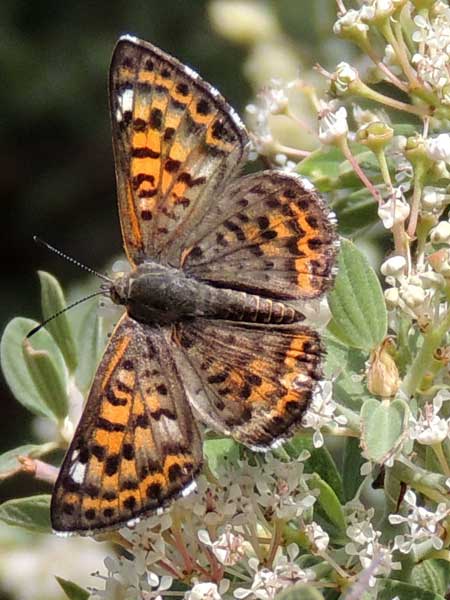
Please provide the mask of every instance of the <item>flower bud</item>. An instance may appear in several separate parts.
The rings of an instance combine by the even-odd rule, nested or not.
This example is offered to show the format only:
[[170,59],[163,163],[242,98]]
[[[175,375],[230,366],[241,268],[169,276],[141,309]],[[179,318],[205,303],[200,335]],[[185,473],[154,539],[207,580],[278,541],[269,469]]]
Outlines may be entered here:
[[349,64],[345,62],[340,62],[337,66],[336,70],[332,77],[330,84],[330,90],[334,95],[339,96],[344,94],[351,90],[352,83],[359,80],[359,75],[357,70]]
[[396,224],[403,223],[408,218],[410,211],[410,206],[404,199],[400,191],[396,190],[395,194],[390,198],[378,206],[378,215],[382,221],[385,228],[390,229]]
[[450,222],[446,221],[440,221],[438,225],[431,230],[430,234],[430,238],[432,243],[450,243]]
[[395,396],[400,386],[400,378],[396,364],[391,354],[394,349],[393,341],[388,337],[378,348],[371,353],[369,367],[367,373],[367,385],[370,393],[385,398]]
[[384,295],[387,309],[391,310],[395,309],[398,304],[400,296],[399,295],[399,291],[397,288],[393,287],[392,288],[388,288],[384,291]]
[[402,256],[392,256],[384,262],[381,266],[381,273],[385,276],[389,276],[398,277],[404,273],[406,265],[406,259]]
[[450,272],[449,253],[447,249],[442,249],[433,253],[428,256],[428,262],[437,274],[439,273],[446,277],[450,276]]
[[390,126],[380,121],[376,121],[362,127],[357,132],[357,139],[363,144],[367,146],[375,153],[380,151],[392,140],[394,131]]
[[262,3],[257,3],[247,0],[238,0],[234,2],[230,2],[222,0],[215,0],[209,4],[209,17],[214,28],[222,35],[226,38],[239,43],[248,43],[252,44],[272,38],[279,33],[278,23],[270,10]]
[[416,308],[423,304],[425,297],[425,293],[424,289],[420,286],[416,285],[408,285],[401,291],[401,295],[405,303],[411,308]]
[[333,28],[333,32],[339,37],[350,40],[363,47],[367,45],[367,33],[369,29],[369,26],[361,21],[360,15],[360,11],[352,9],[350,9],[336,21]]
[[370,22],[376,24],[381,23],[392,16],[397,11],[405,5],[407,0],[374,0],[371,5],[364,5],[361,9],[361,19],[365,22]]

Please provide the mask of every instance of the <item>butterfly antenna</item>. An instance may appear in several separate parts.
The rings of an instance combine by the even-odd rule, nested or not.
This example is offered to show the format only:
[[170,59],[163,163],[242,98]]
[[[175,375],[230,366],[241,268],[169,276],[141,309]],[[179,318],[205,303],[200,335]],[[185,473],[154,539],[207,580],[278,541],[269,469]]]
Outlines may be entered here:
[[112,280],[106,276],[85,265],[72,257],[64,253],[47,242],[35,235],[33,238],[34,241],[39,244],[68,261],[82,269],[111,284]]
[[99,295],[104,295],[106,291],[102,289],[76,301],[62,309],[58,311],[54,314],[32,329],[26,336],[27,339],[31,337],[50,322],[65,312],[78,305],[90,299]]

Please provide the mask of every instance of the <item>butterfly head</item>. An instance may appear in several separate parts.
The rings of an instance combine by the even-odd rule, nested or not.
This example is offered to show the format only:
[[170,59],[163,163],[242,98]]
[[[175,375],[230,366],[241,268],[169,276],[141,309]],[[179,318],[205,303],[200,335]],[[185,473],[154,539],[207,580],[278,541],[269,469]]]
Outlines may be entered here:
[[114,303],[120,305],[127,305],[129,296],[130,281],[130,273],[124,273],[119,276],[112,281],[107,287],[106,291],[109,296]]

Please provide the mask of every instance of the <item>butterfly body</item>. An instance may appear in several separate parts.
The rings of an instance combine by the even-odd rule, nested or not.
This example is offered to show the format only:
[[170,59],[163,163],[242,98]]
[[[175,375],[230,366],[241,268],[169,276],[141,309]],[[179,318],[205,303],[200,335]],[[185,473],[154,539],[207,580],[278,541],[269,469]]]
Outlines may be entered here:
[[116,279],[109,290],[112,300],[127,309],[113,331],[93,381],[86,405],[61,468],[52,496],[51,513],[53,529],[60,534],[92,534],[128,525],[190,490],[202,465],[201,423],[256,450],[267,450],[301,427],[302,417],[320,380],[323,349],[319,333],[303,324],[295,302],[321,297],[332,285],[338,244],[334,216],[310,183],[296,174],[270,170],[237,177],[248,155],[249,138],[244,125],[219,92],[188,67],[148,42],[126,35],[117,42],[110,69],[110,102],[121,230],[131,272]]
[[132,272],[121,277],[111,285],[110,295],[114,302],[125,306],[130,317],[141,322],[151,324],[169,324],[180,320],[199,317],[237,321],[272,323],[286,323],[301,322],[304,318],[303,314],[287,304],[253,294],[228,288],[222,288],[200,281],[181,270],[150,261],[144,261]]

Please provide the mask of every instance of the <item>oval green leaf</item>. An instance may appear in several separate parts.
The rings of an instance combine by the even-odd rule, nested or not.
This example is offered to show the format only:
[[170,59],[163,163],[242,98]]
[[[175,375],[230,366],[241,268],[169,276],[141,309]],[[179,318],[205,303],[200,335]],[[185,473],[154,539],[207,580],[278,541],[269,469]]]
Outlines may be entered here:
[[81,321],[77,335],[77,342],[79,350],[79,355],[78,366],[76,372],[76,379],[78,387],[82,392],[86,393],[89,389],[103,350],[105,346],[105,338],[103,324],[103,318],[99,316],[97,308],[94,307],[85,313]]
[[[66,311],[62,312],[58,317],[54,319],[46,325],[46,329],[51,333],[58,345],[63,355],[70,373],[74,371],[77,365],[77,349]],[[64,310],[67,305],[61,286],[55,277],[44,271],[39,271],[38,274],[40,280],[41,290],[41,302],[43,318],[47,319]]]
[[324,596],[315,588],[312,586],[304,584],[296,584],[288,586],[285,590],[275,596],[275,600],[323,600]]
[[444,596],[428,590],[401,581],[379,578],[378,583],[379,589],[377,597],[378,600],[391,600],[394,598],[398,598],[398,600],[444,600]]
[[50,354],[45,350],[34,349],[30,342],[27,338],[23,344],[23,357],[27,366],[32,379],[37,390],[51,412],[55,416],[57,421],[64,419],[68,412],[68,399],[66,390],[67,388],[66,383],[62,378]]
[[27,335],[38,323],[32,320],[18,317],[9,322],[4,331],[0,344],[0,355],[2,368],[6,381],[17,400],[26,408],[35,414],[58,420],[59,415],[65,415],[67,410],[67,370],[62,354],[53,338],[44,328],[39,330],[32,338],[32,347],[47,354],[53,365],[51,369],[55,379],[45,383],[45,388],[54,385],[52,395],[57,386],[60,396],[55,400],[58,405],[55,413],[51,408],[52,402],[45,396],[46,392],[37,386],[28,366],[29,360],[24,357],[23,344]]
[[50,495],[37,495],[24,498],[10,500],[0,505],[0,520],[9,525],[21,527],[33,532],[48,533],[52,532],[50,521]]
[[342,240],[339,256],[339,269],[334,288],[328,296],[329,305],[333,318],[329,326],[330,332],[347,345],[369,352],[381,343],[387,333],[387,313],[381,286],[377,277],[364,255],[349,240]]
[[90,595],[87,591],[71,581],[56,576],[55,578],[69,600],[87,600]]
[[409,411],[407,404],[402,400],[397,399],[388,404],[374,399],[370,399],[365,401],[361,410],[361,422],[362,434],[361,443],[364,449],[366,458],[374,461],[378,463],[383,463],[390,453],[398,443],[402,436]]
[[341,532],[345,531],[345,518],[341,504],[336,494],[329,484],[322,479],[319,475],[314,474],[308,484],[311,490],[312,489],[318,488],[320,493],[317,501],[331,522],[335,524],[339,528]]

